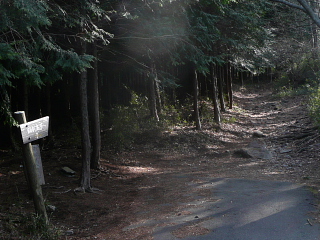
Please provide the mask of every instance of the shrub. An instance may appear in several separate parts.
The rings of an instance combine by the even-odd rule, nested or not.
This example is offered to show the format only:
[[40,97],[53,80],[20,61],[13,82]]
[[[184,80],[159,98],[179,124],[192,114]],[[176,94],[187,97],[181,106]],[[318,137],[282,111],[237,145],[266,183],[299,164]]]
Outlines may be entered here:
[[318,127],[319,125],[320,127],[320,88],[319,88],[313,92],[310,97],[309,106],[309,108],[310,114],[312,118]]
[[164,129],[166,125],[166,121],[162,121],[158,122],[154,119],[150,117],[150,112],[148,106],[148,99],[144,97],[132,92],[132,99],[129,106],[118,105],[109,111],[104,122],[108,127],[109,131],[105,137],[108,147],[115,149],[116,151],[120,151],[126,148],[130,148],[134,142],[140,139],[143,134],[145,138],[152,134],[156,136],[158,134]]

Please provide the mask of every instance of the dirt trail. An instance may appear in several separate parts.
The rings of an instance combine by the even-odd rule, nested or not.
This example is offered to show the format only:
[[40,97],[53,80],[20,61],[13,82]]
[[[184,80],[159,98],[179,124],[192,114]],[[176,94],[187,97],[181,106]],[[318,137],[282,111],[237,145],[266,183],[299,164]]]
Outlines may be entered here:
[[[75,166],[74,162],[77,157],[63,156],[66,152],[44,153],[43,159],[47,159],[44,163],[46,182],[44,193],[49,202],[57,208],[51,215],[52,222],[68,235],[66,239],[154,239],[153,232],[156,228],[167,226],[165,219],[173,215],[186,217],[191,214],[187,205],[195,201],[196,196],[209,202],[215,200],[210,189],[194,187],[210,179],[225,178],[289,181],[312,186],[316,195],[320,187],[320,176],[318,156],[318,149],[320,145],[319,137],[308,116],[305,97],[301,96],[281,98],[274,97],[271,92],[239,90],[235,92],[235,108],[224,113],[224,122],[220,127],[204,124],[204,129],[199,132],[191,128],[178,128],[164,133],[160,136],[149,137],[140,141],[132,150],[116,155],[103,154],[104,158],[102,162],[103,170],[93,173],[93,186],[103,190],[96,194],[74,194],[72,190],[77,186],[76,178],[70,178],[57,174],[63,165],[71,166],[79,175],[81,166]],[[252,134],[256,131],[260,131],[266,136],[263,140],[273,155],[272,159],[243,158],[233,154],[234,151],[245,146],[253,139]],[[208,229],[197,226],[191,226],[174,233],[176,237],[199,236],[207,233]],[[6,185],[6,194],[14,194],[15,190]],[[31,204],[26,204],[24,208],[32,208]],[[20,192],[24,192],[22,184]],[[22,175],[15,177],[23,179]],[[319,218],[314,216],[314,222]]]
[[[270,92],[251,93],[239,91],[235,93],[236,107],[224,114],[225,123],[221,124],[221,129],[208,128],[198,132],[190,128],[178,129],[166,133],[153,141],[146,141],[135,150],[120,155],[118,161],[122,161],[123,165],[129,165],[121,167],[121,173],[128,177],[124,181],[130,186],[122,197],[131,199],[125,216],[120,223],[107,231],[103,230],[95,236],[99,239],[153,239],[152,233],[161,221],[166,225],[165,219],[175,214],[188,216],[190,213],[187,205],[194,201],[196,196],[207,201],[215,201],[210,189],[193,187],[194,185],[201,184],[207,179],[220,178],[233,178],[288,181],[303,183],[315,187],[315,193],[319,187],[319,164],[317,160],[318,136],[308,116],[305,97],[300,96],[283,99],[277,98]],[[236,157],[232,152],[242,147],[252,140],[252,133],[259,130],[266,135],[264,139],[268,147],[273,153],[273,158],[269,160]],[[176,236],[190,236],[206,234],[207,229],[199,227],[192,227],[181,230],[185,233],[176,232]],[[313,129],[306,138],[294,139],[308,129]],[[105,225],[101,220],[101,226]]]

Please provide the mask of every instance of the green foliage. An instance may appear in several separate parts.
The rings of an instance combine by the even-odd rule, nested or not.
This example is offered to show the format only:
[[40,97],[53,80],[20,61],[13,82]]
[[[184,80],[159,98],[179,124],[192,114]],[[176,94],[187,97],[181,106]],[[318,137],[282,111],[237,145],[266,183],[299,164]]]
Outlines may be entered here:
[[[52,83],[62,78],[64,72],[81,72],[90,67],[94,58],[86,54],[78,54],[79,43],[82,41],[92,42],[99,39],[102,44],[108,44],[108,38],[113,36],[97,26],[96,21],[103,19],[109,21],[106,11],[102,10],[98,2],[89,0],[77,1],[68,1],[68,3],[53,1],[13,0],[11,1],[0,1],[0,86],[12,87],[16,86],[15,81],[21,79],[31,86],[35,86],[40,87],[47,83]],[[12,123],[10,112],[10,102],[1,105],[2,112],[5,116],[7,123]]]
[[320,126],[320,88],[318,88],[314,91],[315,92],[311,94],[309,102],[309,111],[312,118],[315,123],[319,128]]
[[5,124],[9,126],[18,126],[18,124],[13,117],[10,106],[10,100],[7,91],[4,86],[1,86],[0,84],[0,116],[3,115],[4,123]]
[[43,218],[36,214],[35,213],[25,212],[25,205],[28,201],[20,196],[18,192],[15,196],[7,196],[7,201],[9,205],[5,207],[0,205],[1,219],[1,226],[0,231],[1,235],[0,239],[11,239],[34,240],[57,240],[61,238],[61,233],[59,229],[55,227],[49,222],[49,224],[46,224]]
[[178,104],[177,106],[171,105],[167,105],[166,107],[165,105],[161,115],[160,116],[161,121],[169,128],[172,128],[176,126],[183,126],[188,125],[187,116],[189,117],[188,113],[180,106]]
[[130,148],[132,144],[140,138],[142,134],[156,134],[160,132],[162,128],[161,123],[156,122],[155,120],[150,117],[150,112],[149,112],[147,99],[132,92],[132,98],[131,102],[129,106],[123,106],[119,105],[114,107],[106,116],[106,120],[102,123],[110,128],[107,132],[106,139],[108,146],[116,150],[116,151],[120,151],[126,148]]
[[214,110],[212,102],[212,100],[208,99],[204,100],[206,101],[201,101],[200,107],[201,111],[201,116],[202,122],[203,124],[216,125],[216,123],[214,119]]
[[76,53],[72,51],[67,51],[60,55],[60,56],[55,63],[55,67],[60,67],[65,71],[69,72],[73,72],[75,71],[80,73],[80,72],[84,70],[82,69],[91,68],[91,64],[90,64],[93,59],[93,56],[89,55],[79,55]]
[[217,15],[212,9],[213,5],[215,5],[210,3],[205,7],[210,10],[205,11],[200,7],[194,6],[190,6],[188,16],[190,26],[188,34],[189,37],[188,42],[189,44],[185,46],[185,53],[187,58],[195,64],[197,70],[203,74],[209,73],[209,67],[210,63],[217,62],[221,61],[219,56],[213,54],[214,49],[218,40],[220,40],[221,35],[220,31],[217,27],[217,23],[221,20],[221,16]]
[[61,232],[56,228],[50,224],[49,225],[45,224],[44,220],[35,214],[27,214],[23,213],[21,214],[4,214],[5,218],[3,222],[3,228],[4,232],[2,232],[4,238],[9,239],[15,239],[17,236],[19,239],[38,240],[58,240],[61,236]]
[[318,85],[320,78],[320,72],[319,63],[320,65],[319,59],[316,59],[309,54],[305,54],[299,58],[301,60],[287,65],[285,69],[282,69],[282,71],[278,71],[278,77],[279,78],[275,79],[274,85],[280,97],[285,96],[290,96],[306,94],[311,94]]
[[232,117],[223,119],[222,122],[225,123],[230,123],[228,124],[233,123],[234,123],[238,120],[233,116]]
[[0,1],[0,31],[10,30],[15,35],[16,33],[23,34],[27,33],[32,31],[32,28],[36,29],[40,26],[50,26],[51,22],[47,14],[49,10],[49,7],[46,1],[19,0],[15,0],[11,1]]
[[57,240],[60,238],[60,232],[55,227],[45,224],[45,222],[42,218],[35,214],[31,214],[31,215],[26,216],[26,218],[22,220],[22,223],[25,227],[25,234],[31,237],[28,239],[32,239]]

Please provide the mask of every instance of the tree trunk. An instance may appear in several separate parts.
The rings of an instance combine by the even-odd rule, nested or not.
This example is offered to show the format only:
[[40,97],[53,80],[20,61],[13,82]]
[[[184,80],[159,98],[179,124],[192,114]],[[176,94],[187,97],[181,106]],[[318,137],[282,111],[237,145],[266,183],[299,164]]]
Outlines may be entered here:
[[197,76],[197,72],[194,68],[193,86],[194,90],[194,111],[196,127],[197,130],[201,130],[201,124],[199,112],[199,106],[198,102],[199,94],[198,80]]
[[23,80],[23,107],[26,117],[27,120],[29,117],[29,87],[27,83],[27,80]]
[[101,140],[100,119],[99,105],[100,107],[99,100],[99,96],[98,75],[98,71],[97,48],[95,44],[93,47],[93,55],[95,58],[95,60],[93,64],[93,72],[90,85],[91,89],[91,114],[92,138],[92,143],[91,164],[91,168],[94,169],[99,169],[100,167],[100,162]]
[[[80,189],[83,191],[91,192],[92,191],[91,187],[91,183],[90,162],[90,152],[91,148],[89,130],[89,126],[88,105],[87,82],[87,72],[85,69],[82,73],[81,71],[80,80],[80,95],[81,113],[82,127],[81,131],[82,145],[82,170],[80,182]],[[82,41],[82,54],[86,54],[86,43]]]
[[[45,115],[50,116],[51,116],[51,84],[49,83],[47,83],[45,89],[46,100]],[[48,137],[49,142],[52,138],[52,128],[50,123],[49,125],[48,136]]]
[[213,82],[213,96],[214,114],[214,119],[216,123],[220,124],[221,120],[221,116],[219,107],[218,103],[217,90],[217,79],[215,71],[214,73],[214,68],[212,65],[210,69],[211,73],[211,78]]
[[[313,56],[316,60],[317,59],[319,54],[318,53],[318,49],[319,45],[318,41],[319,37],[319,31],[317,25],[313,22],[311,22],[311,28],[312,40]],[[314,12],[318,15],[319,15],[320,9],[320,4],[315,2],[316,1],[310,1],[310,5]]]
[[318,13],[314,11],[313,10],[310,3],[309,5],[306,0],[296,0],[301,4],[295,4],[288,1],[282,0],[272,0],[270,1],[282,3],[291,7],[294,8],[298,9],[306,13],[319,28],[320,28],[320,19]]
[[155,84],[156,100],[156,105],[158,114],[161,114],[162,110],[162,105],[161,96],[160,92],[159,81],[157,77],[157,76],[156,74]]
[[70,94],[73,89],[72,90],[71,81],[67,79],[64,81],[63,82],[63,93],[65,98],[64,100],[64,104],[65,120],[69,125],[69,123],[73,124],[71,109],[71,98]]
[[231,65],[232,64],[228,63],[226,65],[226,81],[227,91],[229,103],[229,109],[232,109],[233,107],[233,100],[232,83],[232,74]]
[[150,97],[149,101],[150,107],[150,111],[151,117],[155,119],[157,121],[159,121],[158,113],[156,103],[156,92],[155,87],[156,75],[156,71],[154,66],[152,66],[151,69],[151,73],[149,77],[149,91]]
[[240,72],[241,82],[241,87],[244,87],[244,80],[243,71]]
[[223,84],[223,80],[222,67],[217,67],[218,73],[219,71],[219,76],[217,78],[218,95],[219,96],[220,106],[221,111],[224,112],[226,111],[225,106],[224,97]]

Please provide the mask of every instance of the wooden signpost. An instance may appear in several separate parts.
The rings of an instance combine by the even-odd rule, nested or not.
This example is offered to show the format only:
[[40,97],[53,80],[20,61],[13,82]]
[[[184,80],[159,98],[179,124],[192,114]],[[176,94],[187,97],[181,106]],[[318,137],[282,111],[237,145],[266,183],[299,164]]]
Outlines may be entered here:
[[45,181],[43,171],[42,162],[41,157],[39,144],[35,144],[37,145],[32,145],[33,154],[35,158],[36,163],[37,175],[39,180],[39,184],[41,185],[45,185]]
[[[48,224],[48,219],[44,202],[42,192],[41,183],[44,183],[39,176],[39,172],[37,169],[37,165],[35,157],[33,148],[30,142],[37,140],[46,136],[48,136],[49,117],[45,117],[28,123],[26,120],[25,113],[24,111],[14,112],[14,116],[19,125],[21,132],[23,143],[22,150],[23,148],[24,161],[26,176],[32,193],[35,209],[37,213],[43,218],[46,224]],[[40,149],[39,154],[40,156]]]

